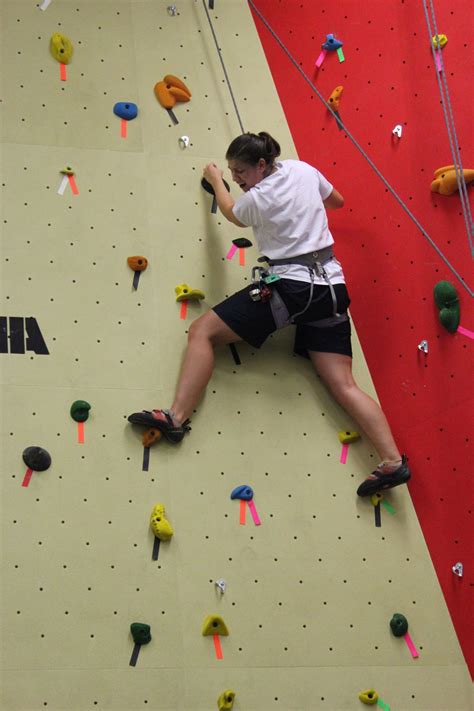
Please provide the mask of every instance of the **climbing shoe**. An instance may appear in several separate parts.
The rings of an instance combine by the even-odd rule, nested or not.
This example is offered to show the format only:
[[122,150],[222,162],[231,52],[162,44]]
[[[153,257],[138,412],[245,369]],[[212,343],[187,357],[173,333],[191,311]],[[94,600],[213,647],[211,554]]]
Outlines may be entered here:
[[[175,425],[171,416],[169,410],[162,409],[160,410],[147,411],[145,410],[132,414],[127,418],[130,423],[158,429],[169,442],[176,444],[182,441],[186,432],[191,430],[191,427],[189,426],[190,420],[186,419],[181,425]],[[157,417],[154,413],[157,413]]]
[[412,476],[407,464],[407,457],[403,454],[400,466],[392,472],[388,473],[384,473],[377,468],[370,476],[371,478],[366,479],[357,490],[357,494],[362,497],[366,496],[370,496],[381,490],[388,489],[407,483]]

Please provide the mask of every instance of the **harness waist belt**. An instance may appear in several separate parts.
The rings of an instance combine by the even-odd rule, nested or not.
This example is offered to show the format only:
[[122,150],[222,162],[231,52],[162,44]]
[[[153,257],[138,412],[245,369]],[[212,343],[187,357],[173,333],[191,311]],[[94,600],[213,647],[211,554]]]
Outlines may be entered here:
[[274,259],[263,256],[258,259],[259,262],[266,262],[271,266],[290,264],[297,264],[317,269],[319,265],[323,265],[329,262],[334,256],[333,247],[331,245],[320,250],[296,256],[283,258]]

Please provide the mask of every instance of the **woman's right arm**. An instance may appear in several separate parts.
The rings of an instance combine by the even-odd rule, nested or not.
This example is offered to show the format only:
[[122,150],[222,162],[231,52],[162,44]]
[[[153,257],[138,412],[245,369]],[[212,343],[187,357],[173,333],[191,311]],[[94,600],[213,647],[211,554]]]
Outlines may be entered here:
[[332,192],[323,202],[326,209],[335,209],[342,208],[344,204],[344,199],[342,195],[334,188]]

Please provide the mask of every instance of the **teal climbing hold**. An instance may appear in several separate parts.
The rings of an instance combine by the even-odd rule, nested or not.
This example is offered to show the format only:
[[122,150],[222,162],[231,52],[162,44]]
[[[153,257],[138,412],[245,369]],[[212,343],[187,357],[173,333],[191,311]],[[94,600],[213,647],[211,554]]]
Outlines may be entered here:
[[87,402],[83,400],[76,400],[72,405],[70,409],[70,414],[73,419],[78,422],[83,422],[87,420],[89,416],[89,412],[92,406]]

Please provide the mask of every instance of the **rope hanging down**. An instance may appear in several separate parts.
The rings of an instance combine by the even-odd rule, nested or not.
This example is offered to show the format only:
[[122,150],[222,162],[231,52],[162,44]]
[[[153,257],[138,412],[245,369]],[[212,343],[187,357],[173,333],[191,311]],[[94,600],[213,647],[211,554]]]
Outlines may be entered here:
[[226,82],[233,102],[237,117],[241,130],[242,134],[245,132],[238,109],[229,78],[227,72],[225,64],[222,57],[222,52],[218,42],[210,16],[206,4],[206,0],[202,0],[203,4],[206,14],[211,30],[219,57],[224,73]]
[[[433,240],[389,183],[357,141],[347,129],[339,117],[337,118],[349,138],[383,182],[388,189],[425,237],[460,283],[473,298],[474,291],[469,287],[461,276]],[[271,34],[286,54],[290,60],[321,101],[334,117],[336,119],[335,113],[303,70],[257,8],[252,0],[248,0],[249,4]]]
[[[432,28],[430,21],[426,0],[423,0],[423,4],[435,69],[443,110],[456,176],[469,243],[472,255],[474,256],[474,247],[473,243],[474,227],[461,160],[453,113],[441,51],[435,49],[431,37],[438,37],[438,30],[434,8],[432,0],[429,0],[434,30]],[[437,50],[441,68],[440,73],[436,67],[436,52]],[[446,109],[446,104],[449,110],[449,118]],[[443,87],[445,95],[443,95]]]

